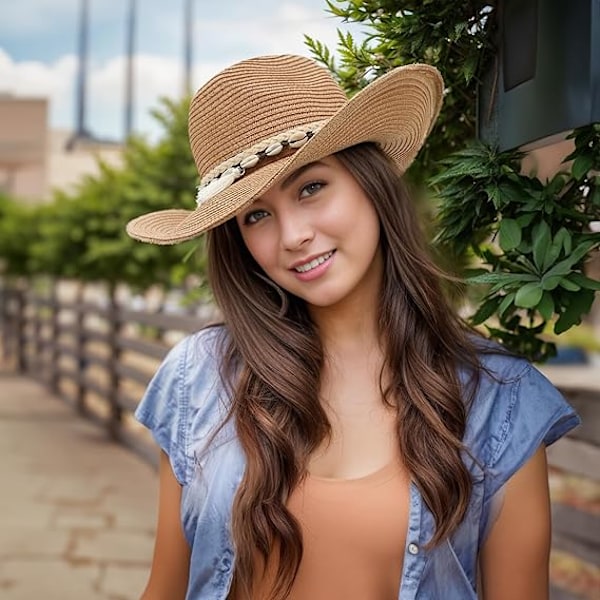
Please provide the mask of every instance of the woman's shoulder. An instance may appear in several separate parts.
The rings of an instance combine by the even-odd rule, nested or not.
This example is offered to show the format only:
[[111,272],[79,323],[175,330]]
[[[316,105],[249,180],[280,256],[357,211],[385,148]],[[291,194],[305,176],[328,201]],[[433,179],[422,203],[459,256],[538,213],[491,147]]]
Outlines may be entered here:
[[227,334],[224,327],[215,326],[207,328],[185,337],[170,349],[151,380],[135,412],[137,420],[151,430],[156,441],[170,458],[176,477],[182,484],[189,480],[194,466],[189,447],[214,427],[221,415],[221,401],[225,396],[220,374],[221,358]]
[[227,334],[225,328],[220,326],[211,326],[187,336],[173,346],[165,356],[148,385],[135,413],[136,418],[149,428],[159,428],[167,423],[176,422],[180,417],[187,418],[190,411],[207,410],[222,393],[221,374],[221,359]]
[[479,344],[478,353],[481,370],[478,384],[470,403],[464,440],[467,447],[484,468],[495,475],[494,489],[504,482],[543,444],[549,446],[579,423],[579,418],[563,396],[539,370],[526,359],[508,353],[499,346],[483,339]]

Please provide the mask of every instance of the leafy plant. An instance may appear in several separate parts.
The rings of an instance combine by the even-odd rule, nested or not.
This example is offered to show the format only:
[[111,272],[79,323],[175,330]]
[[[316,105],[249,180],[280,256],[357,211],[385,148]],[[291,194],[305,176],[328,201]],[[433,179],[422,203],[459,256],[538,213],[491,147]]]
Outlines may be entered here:
[[[4,272],[15,274],[45,274],[87,281],[102,281],[111,284],[126,283],[135,289],[143,289],[156,284],[166,287],[181,285],[190,273],[202,276],[206,269],[202,246],[190,243],[176,246],[161,247],[140,243],[129,238],[124,230],[127,221],[143,213],[172,207],[193,208],[197,176],[187,137],[188,100],[177,102],[165,100],[153,114],[163,127],[165,133],[157,143],[152,144],[139,137],[130,138],[123,154],[123,166],[115,167],[100,162],[98,175],[85,177],[72,192],[56,192],[50,203],[33,208],[21,207],[16,203],[0,200],[0,260],[5,260]],[[1,214],[2,206],[6,206],[6,215]]]
[[440,70],[445,80],[444,103],[441,114],[425,145],[406,175],[418,188],[427,185],[439,201],[436,247],[441,264],[458,272],[475,261],[480,268],[467,273],[471,300],[480,305],[471,321],[476,324],[486,323],[490,334],[514,350],[533,359],[544,359],[555,353],[555,344],[542,335],[550,322],[557,334],[574,326],[589,309],[599,284],[584,274],[585,259],[599,245],[598,234],[590,232],[589,222],[599,219],[600,187],[600,149],[598,124],[574,132],[575,152],[564,161],[573,160],[571,173],[559,173],[547,184],[521,173],[521,153],[512,152],[501,153],[475,142],[476,109],[479,85],[495,59],[496,1],[448,2],[444,0],[327,0],[327,11],[345,21],[365,24],[365,38],[358,43],[350,34],[338,32],[337,59],[331,50],[320,42],[305,35],[306,42],[316,59],[326,65],[350,96],[394,67],[416,62],[432,64]]
[[327,0],[328,12],[344,21],[364,24],[366,36],[358,43],[350,33],[338,32],[337,61],[332,51],[319,41],[305,36],[306,43],[316,59],[328,67],[350,97],[371,81],[398,66],[418,62],[434,65],[441,71],[445,82],[445,98],[440,116],[422,151],[407,174],[414,183],[423,183],[428,176],[439,171],[438,161],[452,151],[460,149],[475,136],[476,120],[475,100],[480,76],[487,69],[493,56],[492,35],[495,23],[491,15],[496,2],[480,0],[458,3],[445,0],[429,0],[425,2],[414,0]]
[[443,251],[450,251],[459,256],[471,252],[492,269],[478,269],[467,273],[467,284],[487,286],[484,298],[471,320],[476,326],[493,317],[497,324],[487,326],[488,331],[510,348],[541,361],[555,354],[555,344],[540,336],[552,320],[554,333],[559,334],[580,323],[583,314],[589,311],[600,283],[584,274],[584,262],[591,252],[600,246],[600,233],[590,232],[589,223],[600,220],[600,176],[591,173],[600,170],[600,123],[577,129],[572,135],[576,148],[565,160],[573,160],[571,173],[559,172],[546,186],[537,178],[520,173],[521,153],[515,152],[497,153],[488,147],[476,144],[449,157],[442,162],[447,169],[431,180],[440,199],[439,230],[436,241]]

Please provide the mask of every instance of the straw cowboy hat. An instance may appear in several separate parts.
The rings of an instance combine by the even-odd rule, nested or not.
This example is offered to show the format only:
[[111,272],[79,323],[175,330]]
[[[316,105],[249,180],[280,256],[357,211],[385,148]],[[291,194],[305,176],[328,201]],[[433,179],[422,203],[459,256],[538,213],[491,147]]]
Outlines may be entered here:
[[235,216],[273,185],[300,167],[346,148],[364,142],[375,142],[397,165],[402,173],[406,170],[423,144],[440,110],[443,92],[443,79],[434,67],[418,64],[399,67],[372,82],[349,100],[327,70],[308,58],[290,55],[258,57],[243,61],[224,70],[199,89],[191,103],[189,115],[190,145],[201,180],[194,210],[169,209],[146,214],[128,222],[127,231],[133,238],[157,244],[173,244],[191,239]]

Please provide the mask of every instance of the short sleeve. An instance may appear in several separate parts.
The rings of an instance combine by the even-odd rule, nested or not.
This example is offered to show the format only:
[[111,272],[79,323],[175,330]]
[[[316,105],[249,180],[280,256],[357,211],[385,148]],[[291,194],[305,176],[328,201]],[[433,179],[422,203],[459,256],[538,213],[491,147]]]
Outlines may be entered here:
[[510,478],[514,473],[530,459],[541,444],[549,446],[580,423],[580,419],[562,395],[543,374],[531,365],[527,365],[521,376],[512,381],[504,392],[510,395],[507,401],[498,404],[493,421],[490,425],[494,442],[490,447],[491,453],[486,462],[488,474],[487,497],[493,496]]
[[155,440],[162,450],[169,456],[174,473],[177,479],[182,485],[186,483],[186,475],[188,470],[186,464],[186,425],[188,418],[189,396],[186,392],[186,368],[188,349],[190,338],[185,338],[169,351],[150,382],[135,412],[135,418],[150,430]]

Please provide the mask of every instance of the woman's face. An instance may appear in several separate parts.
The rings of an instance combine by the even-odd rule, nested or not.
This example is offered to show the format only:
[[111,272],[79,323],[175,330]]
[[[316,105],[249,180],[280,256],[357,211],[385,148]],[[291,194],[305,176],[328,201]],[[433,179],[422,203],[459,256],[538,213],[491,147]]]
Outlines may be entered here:
[[270,190],[236,217],[243,238],[249,251],[264,271],[276,284],[315,307],[331,307],[347,301],[372,302],[379,292],[382,272],[382,261],[379,243],[380,229],[378,217],[370,200],[348,170],[332,155],[298,170]]

